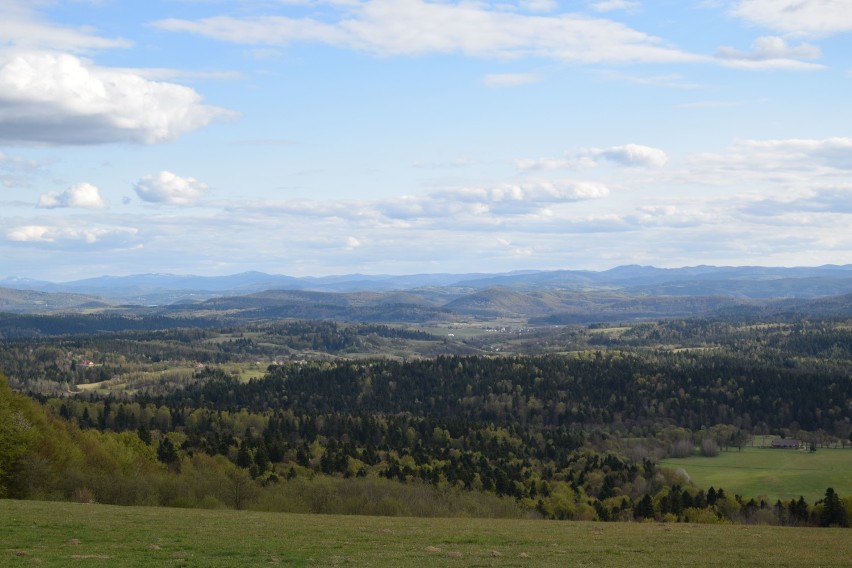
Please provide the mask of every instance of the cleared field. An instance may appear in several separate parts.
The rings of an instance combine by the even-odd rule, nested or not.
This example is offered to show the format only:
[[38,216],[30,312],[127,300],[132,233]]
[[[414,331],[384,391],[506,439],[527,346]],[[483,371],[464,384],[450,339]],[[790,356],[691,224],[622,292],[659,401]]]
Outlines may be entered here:
[[674,468],[683,468],[697,486],[707,489],[712,486],[749,497],[767,496],[772,500],[803,497],[811,503],[823,497],[827,488],[832,486],[841,497],[852,495],[852,449],[820,449],[816,452],[747,447],[740,451],[723,452],[717,457],[709,458],[696,456],[688,458],[663,460],[661,464]]
[[675,524],[583,523],[579,522],[353,517],[130,507],[0,500],[0,566],[124,566],[128,567],[188,565],[209,567],[242,566],[467,566],[781,566],[852,566],[852,533],[847,529],[803,529],[757,526],[722,526]]

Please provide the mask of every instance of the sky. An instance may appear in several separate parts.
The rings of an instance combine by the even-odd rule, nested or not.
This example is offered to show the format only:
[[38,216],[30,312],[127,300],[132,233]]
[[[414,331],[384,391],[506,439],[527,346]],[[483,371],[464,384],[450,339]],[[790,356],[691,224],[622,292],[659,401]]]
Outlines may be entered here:
[[669,267],[708,265],[811,266],[852,262],[852,0],[505,0],[489,1],[423,0],[0,0],[0,276],[65,281],[97,276],[154,273],[221,275],[254,270],[287,275],[458,273],[564,269],[603,270],[628,263]]

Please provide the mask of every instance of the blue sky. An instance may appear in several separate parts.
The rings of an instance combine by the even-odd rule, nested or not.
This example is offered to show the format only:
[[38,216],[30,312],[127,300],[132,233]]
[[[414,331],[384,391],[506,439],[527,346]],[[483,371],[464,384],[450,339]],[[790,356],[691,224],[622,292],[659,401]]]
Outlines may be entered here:
[[125,2],[114,0],[2,0],[0,15],[0,276],[59,280],[150,272],[213,275],[255,270],[300,276],[354,273],[494,272],[521,269],[602,269],[633,263],[672,267],[702,264],[787,266],[852,263],[852,59],[852,0],[610,1],[292,0],[264,1],[184,0]]

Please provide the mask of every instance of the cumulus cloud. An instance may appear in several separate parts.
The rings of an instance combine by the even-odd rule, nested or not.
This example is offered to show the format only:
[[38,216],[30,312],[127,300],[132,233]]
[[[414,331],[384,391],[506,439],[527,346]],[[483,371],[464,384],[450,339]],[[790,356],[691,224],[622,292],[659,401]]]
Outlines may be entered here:
[[49,209],[60,208],[67,208],[72,207],[90,209],[103,209],[107,207],[107,204],[102,197],[99,190],[96,186],[84,182],[76,184],[70,187],[65,191],[61,193],[55,192],[49,192],[41,195],[37,207]]
[[[664,44],[659,38],[638,31],[616,21],[577,14],[528,14],[505,10],[478,2],[430,2],[423,0],[370,0],[339,6],[341,11],[327,19],[295,18],[280,16],[247,17],[243,18],[220,16],[197,20],[169,18],[153,24],[163,30],[194,33],[219,40],[242,44],[280,46],[300,42],[315,42],[387,56],[439,53],[461,53],[469,56],[502,58],[535,57],[586,63],[611,62],[679,62],[705,59]],[[542,7],[549,7],[550,3],[535,2]]]
[[182,177],[168,171],[163,171],[155,176],[151,175],[143,177],[134,185],[134,189],[139,198],[148,202],[175,205],[193,205],[208,191],[208,185],[192,177]]
[[729,66],[742,68],[759,69],[819,70],[824,69],[823,65],[802,61],[802,59],[815,59],[820,57],[821,53],[819,47],[804,43],[791,47],[783,38],[775,36],[760,37],[752,43],[752,52],[743,52],[730,47],[723,47],[717,50],[716,57]]
[[226,110],[203,104],[200,95],[190,88],[173,83],[151,80],[164,77],[167,70],[139,70],[101,67],[80,55],[100,50],[131,47],[131,41],[101,37],[91,28],[62,26],[43,21],[36,9],[45,2],[25,2],[18,0],[5,0],[0,6],[0,144],[94,144],[120,142],[154,143],[172,139],[184,133],[204,126],[215,120],[235,115]]
[[130,72],[96,66],[73,55],[41,51],[0,54],[0,143],[91,144],[114,142],[154,143],[169,140],[221,118],[232,116],[228,111],[202,103],[200,95],[190,88],[172,83],[150,81]]
[[603,149],[596,148],[585,149],[575,154],[567,153],[564,157],[558,158],[520,159],[515,162],[517,168],[522,171],[564,169],[578,169],[596,166],[601,160],[605,160],[629,167],[640,167],[661,168],[668,162],[668,156],[663,150],[638,144],[627,144]]
[[847,2],[840,0],[741,0],[733,7],[732,14],[756,24],[787,33],[820,36],[852,31],[852,12]]

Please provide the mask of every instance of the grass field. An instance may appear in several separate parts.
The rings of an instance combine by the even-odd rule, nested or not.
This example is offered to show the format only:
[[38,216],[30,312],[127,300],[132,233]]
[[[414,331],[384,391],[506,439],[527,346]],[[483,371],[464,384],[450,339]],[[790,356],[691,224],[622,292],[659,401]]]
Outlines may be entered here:
[[674,468],[683,468],[697,486],[706,489],[712,486],[749,497],[768,496],[771,500],[804,497],[810,504],[823,497],[827,488],[832,486],[841,497],[852,496],[852,449],[820,449],[816,452],[745,447],[742,451],[722,452],[718,457],[710,458],[696,456],[688,458],[663,460],[661,464]]
[[560,522],[453,519],[427,519],[277,514],[268,513],[104,506],[99,505],[1,500],[0,505],[0,566],[182,566],[215,567],[258,566],[451,566],[456,567],[517,566],[530,567],[553,566],[718,566],[827,567],[852,566],[852,531],[845,529],[801,529],[761,526]]

